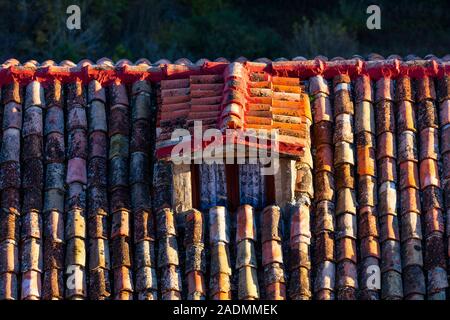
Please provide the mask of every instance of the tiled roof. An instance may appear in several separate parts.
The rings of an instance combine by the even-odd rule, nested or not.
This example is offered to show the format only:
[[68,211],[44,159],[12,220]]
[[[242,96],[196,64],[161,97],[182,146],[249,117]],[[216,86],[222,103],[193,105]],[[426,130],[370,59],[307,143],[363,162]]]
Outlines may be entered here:
[[[137,62],[107,60],[53,63],[6,61],[0,68],[1,101],[0,198],[0,299],[411,299],[445,299],[448,286],[450,215],[450,58],[408,58],[372,56],[366,61],[359,57],[351,59],[287,59],[227,62],[224,58],[214,62],[203,59],[194,64],[184,58],[172,63],[163,59],[153,64],[144,59]],[[279,172],[272,176],[260,175],[260,164],[173,164],[167,160],[170,131],[180,127],[191,129],[194,120],[204,120],[210,128],[275,128],[280,129],[281,155]],[[379,271],[380,287],[374,280]]]

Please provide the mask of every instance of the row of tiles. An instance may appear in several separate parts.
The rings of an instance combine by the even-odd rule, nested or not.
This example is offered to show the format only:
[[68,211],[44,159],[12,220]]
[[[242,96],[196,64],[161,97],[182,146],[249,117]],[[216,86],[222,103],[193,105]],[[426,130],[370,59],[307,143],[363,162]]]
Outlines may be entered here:
[[[138,60],[134,63],[127,59],[121,59],[116,62],[110,59],[105,57],[98,60],[94,63],[87,59],[82,60],[77,63],[75,63],[69,60],[64,60],[58,64],[52,60],[47,60],[41,63],[35,60],[31,60],[27,61],[22,64],[16,59],[12,58],[5,61],[2,65],[3,68],[12,65],[18,66],[20,65],[33,67],[32,66],[58,65],[65,66],[81,66],[86,62],[92,64],[108,66],[116,66],[120,67],[124,64],[133,65],[143,65],[141,64],[150,65],[172,64],[193,65],[202,65],[205,61],[224,62],[239,62],[252,61],[256,62],[269,63],[273,61],[286,61],[293,60],[291,61],[307,60],[307,58],[300,56],[298,56],[291,59],[287,59],[282,57],[276,59],[260,58],[254,60],[250,60],[244,57],[239,57],[235,60],[231,60],[221,57],[214,60],[210,60],[206,58],[199,59],[195,63],[186,58],[182,58],[175,60],[172,62],[167,59],[160,59],[152,63],[147,59],[143,58]],[[423,58],[424,60],[433,59],[444,61],[448,61],[450,59],[449,54],[439,58],[434,55],[430,54]],[[367,55],[366,60],[377,60],[384,59],[384,57],[378,54],[375,53]],[[329,58],[325,56],[320,55],[313,58],[326,61],[330,60],[331,61],[337,59],[345,59],[340,57]],[[406,55],[404,60],[421,60],[422,58],[414,55]],[[396,55],[391,55],[386,58],[389,59],[396,59],[403,60],[402,56]],[[363,56],[357,55],[350,57],[365,60]]]

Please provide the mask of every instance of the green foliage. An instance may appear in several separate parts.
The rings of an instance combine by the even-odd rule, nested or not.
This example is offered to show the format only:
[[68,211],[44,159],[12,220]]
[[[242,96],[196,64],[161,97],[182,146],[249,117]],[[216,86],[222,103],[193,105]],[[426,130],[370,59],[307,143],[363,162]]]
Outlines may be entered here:
[[[246,20],[244,16],[230,8],[221,10],[211,11],[207,14],[195,15],[173,24],[165,36],[162,48],[163,50],[172,46],[173,52],[189,58],[196,60],[203,57],[207,57],[213,59],[219,57],[226,57],[232,59],[240,56],[257,57],[267,55],[271,57],[276,57],[281,54],[280,49],[283,45],[281,37],[273,30],[269,27],[265,26],[259,26]],[[171,54],[169,58],[175,58]]]
[[[0,0],[0,26],[2,33],[0,44],[0,60],[15,57],[21,60],[34,59],[41,61],[48,59],[59,61],[66,59],[77,61],[87,57],[93,60],[106,56],[114,59],[125,58],[132,60],[145,57],[153,61],[163,58],[176,59],[184,57],[194,60],[206,57],[210,59],[221,57],[232,59],[242,56],[252,59],[262,57],[275,58],[283,56],[289,58],[300,55],[310,58],[320,54],[347,57],[357,54],[365,55],[371,52],[377,52],[386,55],[394,53],[405,55],[412,53],[422,56],[431,53],[442,56],[447,53],[450,46],[450,23],[448,2],[443,0],[432,0],[425,2],[412,2],[408,0],[388,1],[377,1],[382,13],[382,30],[368,30],[366,26],[366,7],[374,2],[366,0],[317,1],[223,0],[58,0],[16,1]],[[81,30],[67,30],[66,25],[66,7],[72,4],[78,4],[82,11]]]
[[301,24],[295,23],[293,29],[293,37],[292,44],[289,49],[291,55],[302,55],[309,58],[313,58],[318,55],[322,55],[330,57],[340,56],[349,57],[358,52],[358,47],[356,39],[348,32],[346,27],[339,20],[331,20],[325,16],[316,19],[313,23],[304,18]]

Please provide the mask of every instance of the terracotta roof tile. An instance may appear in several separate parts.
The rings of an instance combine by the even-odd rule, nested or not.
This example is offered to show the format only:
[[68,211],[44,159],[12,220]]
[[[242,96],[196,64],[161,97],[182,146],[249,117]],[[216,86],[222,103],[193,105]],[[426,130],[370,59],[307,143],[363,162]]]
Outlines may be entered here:
[[281,213],[279,208],[275,206],[269,206],[262,211],[261,224],[263,229],[261,230],[262,244],[262,261],[264,272],[264,293],[266,299],[275,300],[286,300],[286,288],[282,247],[282,236],[280,228],[281,217]]
[[186,251],[185,272],[187,279],[188,289],[187,299],[192,300],[204,300],[207,294],[206,290],[205,277],[206,268],[204,236],[204,226],[202,213],[196,210],[192,210],[186,214],[186,222],[185,227],[186,231],[185,235],[184,244]]
[[38,146],[29,149],[24,166],[22,185],[24,195],[22,211],[22,221],[21,244],[22,260],[21,264],[22,282],[21,299],[41,299],[41,275],[43,271],[43,262],[42,221],[41,217],[42,203],[42,191],[44,183],[44,178],[43,174],[44,166],[42,157],[43,137],[43,120],[42,116],[43,96],[43,91],[38,81],[29,83],[26,90],[25,111],[22,135],[24,140],[24,146],[29,145]]
[[232,271],[230,259],[229,243],[230,241],[230,226],[229,215],[225,207],[214,207],[209,210],[209,231],[211,264],[210,273],[210,283],[209,287],[210,293],[210,298],[219,300],[226,299],[231,299],[231,279]]
[[[355,80],[355,99],[356,103],[355,110],[356,117],[355,126],[356,139],[358,186],[357,190],[358,204],[358,235],[361,240],[360,247],[362,262],[362,266],[359,280],[361,289],[360,298],[368,300],[380,298],[380,289],[373,285],[369,278],[374,267],[379,267],[380,263],[380,236],[382,233],[378,226],[376,207],[378,203],[377,186],[377,169],[376,160],[380,159],[392,149],[386,148],[384,153],[379,151],[387,145],[378,139],[375,146],[375,135],[376,131],[375,118],[376,113],[373,103],[376,99],[376,91],[372,90],[371,79],[366,75],[362,75]],[[385,133],[386,140],[392,140],[392,136],[387,133]]]
[[335,207],[334,203],[335,195],[334,164],[333,166],[334,152],[333,141],[339,139],[336,133],[332,141],[334,119],[332,105],[329,98],[330,90],[327,82],[322,76],[318,75],[309,79],[309,91],[313,96],[313,148],[315,151],[314,171],[315,170],[314,188],[315,202],[315,226],[312,230],[315,240],[313,251],[313,258],[315,273],[313,288],[314,298],[322,300],[334,299],[335,295],[335,265],[334,248],[335,218]]

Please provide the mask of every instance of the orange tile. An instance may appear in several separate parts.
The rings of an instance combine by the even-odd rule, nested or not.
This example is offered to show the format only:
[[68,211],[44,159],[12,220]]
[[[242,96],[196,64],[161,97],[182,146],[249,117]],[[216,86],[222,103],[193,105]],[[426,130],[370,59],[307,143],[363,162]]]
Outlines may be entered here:
[[425,236],[426,236],[432,233],[437,232],[443,234],[445,230],[443,214],[441,209],[434,208],[424,212],[423,211],[424,223],[425,230],[424,228]]
[[438,164],[436,160],[430,159],[426,159],[420,162],[420,180],[421,188],[423,189],[427,187],[432,185],[438,187],[440,187]]
[[273,76],[271,79],[273,84],[277,85],[294,86],[299,86],[300,84],[299,78],[283,77],[277,76]]
[[341,262],[344,260],[349,260],[353,262],[354,263],[356,263],[357,259],[356,246],[356,242],[354,239],[348,238],[342,238],[336,241],[336,256],[337,262]]
[[419,160],[421,161],[425,159],[431,159],[438,160],[439,154],[439,145],[438,130],[439,129],[435,128],[428,127],[420,131],[420,145]]
[[395,159],[386,157],[388,158],[382,158],[381,160],[377,161],[378,167],[377,171],[378,177],[378,183],[383,183],[388,181],[395,182],[397,181],[397,176],[396,163]]
[[333,148],[331,145],[327,144],[322,144],[317,147],[315,155],[315,171],[318,172],[322,171],[333,172]]
[[414,212],[419,213],[422,211],[420,210],[421,204],[420,199],[419,190],[415,188],[407,188],[400,191],[400,212],[402,215],[408,212]]
[[400,173],[399,184],[401,189],[411,187],[419,189],[419,180],[418,167],[416,162],[408,161],[406,161],[399,164],[399,175]]
[[361,258],[364,259],[368,257],[380,258],[380,247],[378,238],[370,236],[360,240],[360,244]]
[[206,293],[206,289],[205,286],[203,273],[198,271],[194,271],[187,274],[188,292],[190,294],[196,292],[204,294]]
[[383,242],[387,240],[394,240],[398,241],[400,240],[399,231],[398,220],[397,216],[390,214],[386,214],[388,215],[384,215],[379,218],[380,234],[380,241]]
[[416,120],[415,109],[411,101],[402,101],[398,104],[397,125],[397,130],[400,132],[408,130],[413,132],[416,131]]
[[377,136],[377,160],[386,157],[396,158],[396,150],[395,135],[391,132],[383,132],[383,133]]
[[376,171],[375,154],[375,150],[374,148],[366,147],[357,147],[357,171],[358,175],[363,176],[365,175],[376,176]]

